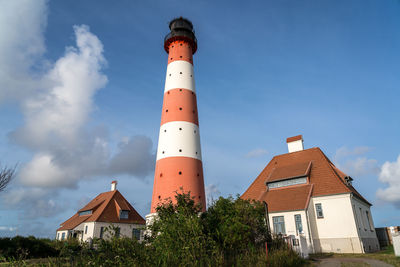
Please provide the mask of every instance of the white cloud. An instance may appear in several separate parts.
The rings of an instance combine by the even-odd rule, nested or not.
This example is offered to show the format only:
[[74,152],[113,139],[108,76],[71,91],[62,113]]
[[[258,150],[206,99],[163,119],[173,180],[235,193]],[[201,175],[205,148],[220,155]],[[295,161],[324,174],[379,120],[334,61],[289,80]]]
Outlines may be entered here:
[[[0,0],[0,37],[0,67],[0,102],[10,99],[18,99],[23,98],[32,92],[38,82],[35,75],[32,75],[32,67],[34,63],[38,63],[45,50],[43,34],[47,21],[47,11],[46,0],[39,0],[35,1],[25,0],[15,0],[11,1],[5,0]],[[36,64],[36,68],[40,69],[45,62],[41,62],[41,64]]]
[[42,87],[39,93],[33,94],[22,101],[22,107],[25,120],[25,125],[11,134],[13,141],[37,152],[30,163],[24,166],[19,174],[22,185],[51,187],[64,186],[75,186],[77,179],[90,175],[103,168],[108,156],[107,140],[98,134],[88,134],[85,130],[84,126],[93,107],[93,98],[96,92],[106,84],[108,78],[100,72],[106,62],[103,56],[103,46],[99,39],[89,31],[89,26],[74,26],[76,41],[76,47],[67,47],[65,55],[56,61],[54,65],[42,78]]
[[268,151],[264,149],[260,148],[258,148],[253,150],[252,150],[248,152],[245,156],[247,157],[245,158],[254,158],[263,156],[269,153],[268,152]]
[[0,231],[10,231],[11,232],[16,230],[17,228],[16,227],[4,226],[0,226]]
[[352,149],[346,147],[342,147],[337,150],[333,158],[335,165],[344,172],[351,176],[361,176],[371,174],[375,174],[379,173],[379,168],[377,160],[365,157],[367,156],[364,155],[371,151],[371,148],[366,146],[359,146],[361,147],[356,147]]
[[14,101],[19,104],[23,117],[23,125],[9,134],[10,140],[33,153],[31,160],[26,163],[21,163],[17,178],[18,185],[1,196],[8,207],[22,209],[25,217],[49,217],[63,209],[64,205],[57,202],[57,193],[60,188],[75,188],[82,179],[90,179],[96,176],[115,174],[128,174],[142,178],[153,170],[154,158],[151,139],[144,137],[134,137],[120,144],[117,154],[113,157],[111,150],[108,129],[104,127],[88,127],[91,113],[95,106],[94,99],[96,93],[107,84],[107,76],[102,72],[107,63],[103,53],[103,44],[87,25],[74,26],[75,44],[65,48],[65,54],[53,63],[43,57],[46,50],[44,34],[47,21],[47,0],[15,0],[11,1],[0,0],[0,35],[7,38],[0,38],[0,103],[4,101]]
[[400,154],[396,162],[386,162],[382,165],[380,174],[379,175],[379,181],[388,185],[385,189],[379,188],[376,194],[378,198],[382,200],[393,204],[400,209]]

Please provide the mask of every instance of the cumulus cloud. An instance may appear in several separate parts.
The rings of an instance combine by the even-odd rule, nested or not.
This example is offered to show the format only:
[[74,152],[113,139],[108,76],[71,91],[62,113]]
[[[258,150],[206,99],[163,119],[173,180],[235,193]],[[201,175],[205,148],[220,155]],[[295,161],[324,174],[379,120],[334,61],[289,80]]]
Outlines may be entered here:
[[65,47],[65,52],[56,62],[51,62],[43,56],[46,51],[44,33],[47,21],[47,1],[14,0],[10,1],[0,0],[0,36],[8,36],[0,39],[0,102],[12,100],[18,103],[23,116],[23,124],[9,134],[10,140],[33,154],[30,162],[22,163],[16,180],[19,184],[2,197],[8,207],[20,208],[24,210],[24,217],[49,217],[65,208],[65,206],[57,203],[57,191],[62,188],[76,188],[80,180],[106,175],[127,174],[142,178],[153,171],[155,157],[151,140],[144,136],[135,136],[120,143],[114,156],[109,133],[106,126],[89,127],[90,115],[95,107],[94,98],[96,93],[107,85],[108,80],[104,72],[107,62],[103,54],[103,44],[87,25],[74,26],[75,45]]
[[[0,102],[11,99],[20,99],[33,92],[38,82],[36,75],[32,75],[32,65],[38,61],[45,51],[43,34],[47,21],[47,15],[46,0],[39,0],[35,1],[25,0],[12,0],[14,1],[0,0],[0,33],[2,37],[0,41]],[[36,64],[36,68],[41,68],[44,63]]]
[[45,189],[39,188],[34,188],[20,187],[8,192],[2,196],[3,200],[7,205],[16,209],[23,210],[24,212],[20,214],[21,218],[26,219],[31,219],[39,217],[51,217],[58,213],[62,212],[68,208],[68,203],[64,202],[65,203],[61,204],[56,201],[57,193],[56,191],[50,191]]
[[55,62],[54,66],[42,78],[42,87],[38,94],[33,94],[22,102],[22,109],[25,120],[25,125],[11,133],[10,137],[15,142],[36,152],[32,160],[21,169],[20,180],[23,185],[49,187],[75,186],[77,179],[90,175],[102,168],[108,157],[107,142],[104,137],[99,134],[91,134],[86,132],[84,126],[93,107],[93,99],[95,92],[106,85],[107,77],[100,72],[106,62],[103,56],[103,46],[99,39],[91,33],[88,26],[83,25],[74,27],[76,39],[76,47],[67,47],[65,55]]
[[155,153],[152,153],[152,149],[153,145],[151,139],[145,136],[135,136],[118,144],[119,151],[111,160],[109,169],[110,173],[115,174],[121,173],[125,174],[129,174],[138,177],[144,177],[150,173],[154,169],[155,159]]
[[383,164],[379,176],[379,181],[388,185],[385,189],[379,188],[376,194],[378,198],[382,200],[393,204],[400,209],[400,154],[397,159],[397,161],[391,162],[388,161]]
[[247,158],[255,158],[263,156],[269,153],[268,152],[268,151],[264,149],[260,148],[259,148],[252,150],[248,152],[245,156]]
[[336,166],[343,171],[348,174],[352,176],[361,176],[371,174],[376,174],[380,171],[377,160],[365,157],[367,156],[364,155],[371,151],[371,148],[366,146],[359,146],[361,147],[356,147],[352,149],[346,147],[342,147],[337,150],[333,158]]

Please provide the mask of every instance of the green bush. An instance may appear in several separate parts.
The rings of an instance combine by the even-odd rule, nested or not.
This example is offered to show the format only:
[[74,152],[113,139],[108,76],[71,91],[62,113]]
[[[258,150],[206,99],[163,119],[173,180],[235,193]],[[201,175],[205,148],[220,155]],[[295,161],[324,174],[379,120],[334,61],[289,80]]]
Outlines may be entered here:
[[33,258],[50,257],[54,257],[59,255],[59,251],[53,245],[54,241],[47,239],[38,239],[32,236],[27,237],[17,236],[12,238],[0,238],[0,255],[7,260],[14,259],[26,259]]
[[[188,194],[177,194],[174,202],[171,201],[157,208],[157,219],[149,227],[150,233],[143,242],[139,242],[135,239],[114,237],[108,240],[94,239],[92,247],[73,239],[65,241],[53,241],[30,238],[4,239],[0,240],[0,248],[5,250],[9,258],[20,259],[19,253],[28,257],[55,257],[48,260],[47,266],[127,266],[271,266],[302,266],[305,262],[299,255],[292,251],[282,239],[278,237],[272,238],[265,225],[265,213],[263,204],[235,198],[220,198],[212,204],[206,212],[202,212],[202,207],[196,203]],[[265,249],[265,242],[268,242],[269,252],[267,260]],[[114,232],[112,226],[106,231]],[[19,252],[15,253],[18,248]]]

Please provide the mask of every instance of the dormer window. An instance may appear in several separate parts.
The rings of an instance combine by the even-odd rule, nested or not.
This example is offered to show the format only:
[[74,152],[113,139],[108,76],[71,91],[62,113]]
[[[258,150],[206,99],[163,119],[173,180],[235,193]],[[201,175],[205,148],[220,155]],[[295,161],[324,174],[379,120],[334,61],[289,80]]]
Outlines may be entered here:
[[268,188],[270,189],[284,187],[294,185],[302,184],[306,184],[307,182],[307,177],[302,177],[298,178],[290,179],[279,181],[267,183]]
[[270,190],[271,189],[285,187],[295,185],[304,184],[308,184],[308,179],[311,169],[312,161],[307,161],[309,162],[304,162],[276,168],[275,167],[267,178],[266,184]]
[[79,212],[79,216],[88,215],[92,214],[92,210],[84,210],[86,211],[81,211]]
[[120,214],[119,215],[120,219],[128,219],[129,215],[129,210],[120,210]]

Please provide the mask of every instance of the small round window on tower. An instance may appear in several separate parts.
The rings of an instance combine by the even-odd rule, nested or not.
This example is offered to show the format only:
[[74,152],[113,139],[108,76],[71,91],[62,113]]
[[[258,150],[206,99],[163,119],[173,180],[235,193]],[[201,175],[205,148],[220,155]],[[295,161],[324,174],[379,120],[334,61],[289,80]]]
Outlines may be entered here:
[[182,56],[179,57],[182,58]]
[[164,176],[162,175],[164,174],[160,173],[160,177]]
[[182,43],[179,45],[182,46]]
[[182,72],[179,73],[182,74]]
[[168,75],[171,76],[171,74]]
[[167,130],[164,130],[164,132],[167,132]]
[[172,58],[171,56],[170,60],[174,59]]
[[182,173],[183,172],[179,171],[179,175],[182,175]]
[[161,199],[161,196],[159,194],[158,199]]
[[162,154],[165,154],[165,151],[162,151]]
[[182,91],[182,89],[179,89],[179,91]]
[[179,128],[179,130],[182,130],[182,128]]
[[182,107],[180,107],[179,110],[182,110]]
[[190,75],[191,78],[193,75]]
[[199,177],[199,173],[197,173],[198,178]]
[[168,109],[165,111],[168,112]]

